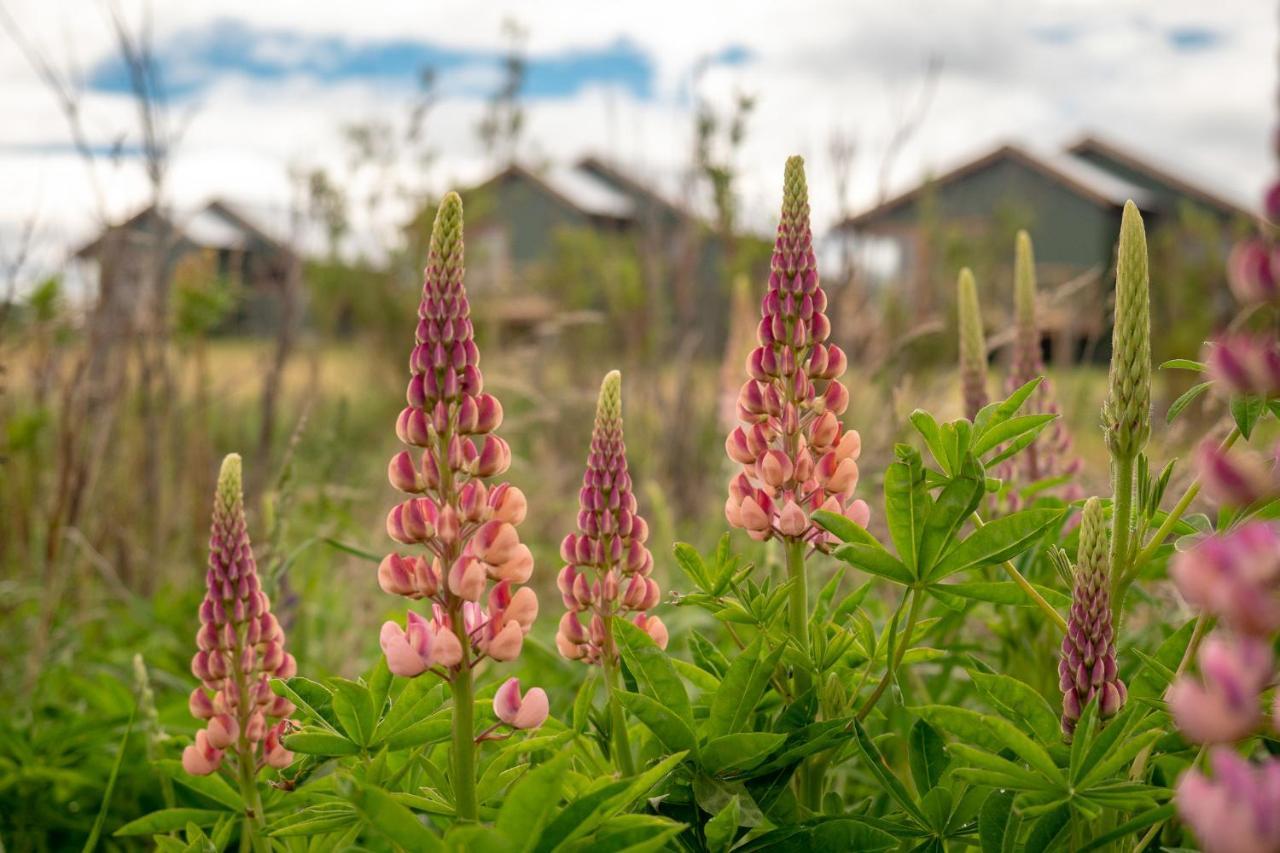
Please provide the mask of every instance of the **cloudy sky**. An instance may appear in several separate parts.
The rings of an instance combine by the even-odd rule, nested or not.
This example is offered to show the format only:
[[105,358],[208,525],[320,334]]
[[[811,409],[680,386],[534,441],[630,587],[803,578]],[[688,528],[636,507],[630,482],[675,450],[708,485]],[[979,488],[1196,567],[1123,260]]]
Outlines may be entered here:
[[[181,131],[167,188],[171,202],[185,207],[217,194],[261,205],[288,205],[291,169],[344,169],[343,126],[373,120],[401,127],[414,101],[418,70],[429,65],[436,73],[438,98],[426,121],[425,142],[436,155],[427,169],[406,158],[388,167],[395,182],[437,190],[483,178],[491,167],[475,128],[500,80],[504,20],[516,19],[527,29],[527,127],[520,154],[531,160],[564,162],[584,153],[603,153],[665,187],[679,187],[689,160],[696,98],[727,105],[737,91],[757,100],[738,159],[745,215],[754,224],[767,224],[776,205],[782,161],[789,152],[806,155],[816,220],[828,224],[837,213],[829,142],[838,134],[857,145],[850,203],[857,210],[879,193],[891,138],[920,96],[931,60],[941,65],[921,128],[888,167],[889,189],[898,189],[1009,138],[1048,150],[1094,131],[1251,204],[1273,169],[1268,146],[1276,85],[1277,9],[1265,0],[907,0],[863,2],[708,2],[652,0],[624,4],[561,0],[522,4],[468,0],[317,2],[234,0],[206,3],[153,1],[149,23],[169,102],[168,123]],[[10,252],[24,225],[33,222],[46,258],[87,232],[100,216],[123,217],[146,196],[127,75],[116,56],[105,0],[0,0],[0,10],[35,48],[80,82],[85,126],[99,155],[100,205],[56,103],[8,31],[0,31],[0,250]],[[129,21],[143,20],[138,0],[119,0]]]

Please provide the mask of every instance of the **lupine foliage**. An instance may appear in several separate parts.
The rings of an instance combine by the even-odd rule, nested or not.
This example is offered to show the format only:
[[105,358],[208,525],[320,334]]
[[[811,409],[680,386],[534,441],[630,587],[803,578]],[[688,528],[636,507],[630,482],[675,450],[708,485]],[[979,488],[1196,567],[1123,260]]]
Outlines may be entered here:
[[[409,604],[381,627],[377,662],[358,679],[322,678],[290,653],[250,543],[237,455],[226,458],[215,494],[204,602],[200,608],[186,735],[166,735],[145,662],[137,662],[140,725],[165,807],[118,828],[116,840],[145,838],[162,849],[583,851],[945,850],[1020,851],[1191,848],[1225,852],[1280,850],[1280,715],[1273,650],[1280,624],[1280,481],[1260,423],[1280,413],[1280,347],[1264,315],[1280,310],[1270,233],[1251,238],[1232,255],[1232,288],[1252,312],[1204,355],[1165,365],[1203,375],[1166,413],[1171,423],[1202,395],[1226,414],[1197,443],[1191,462],[1154,470],[1146,448],[1162,444],[1152,416],[1151,299],[1143,221],[1135,205],[1125,205],[1117,255],[1113,353],[1105,399],[1095,400],[1110,461],[1110,492],[1086,497],[1042,356],[1031,239],[1019,233],[1014,251],[1014,333],[1004,399],[993,400],[978,287],[968,269],[958,275],[960,418],[948,421],[918,408],[884,470],[866,470],[861,434],[886,414],[849,405],[856,373],[837,344],[813,246],[804,161],[792,157],[784,167],[781,212],[768,279],[758,289],[760,316],[725,445],[727,531],[709,554],[685,543],[657,547],[642,509],[666,504],[642,486],[624,440],[621,373],[604,375],[593,422],[580,428],[587,462],[558,568],[537,564],[518,527],[544,510],[504,477],[512,463],[500,402],[485,388],[465,284],[463,208],[456,194],[442,200],[431,235],[403,406],[387,478],[405,496],[385,519],[396,552],[369,558],[365,581]],[[556,584],[565,610],[539,627],[537,593]]]

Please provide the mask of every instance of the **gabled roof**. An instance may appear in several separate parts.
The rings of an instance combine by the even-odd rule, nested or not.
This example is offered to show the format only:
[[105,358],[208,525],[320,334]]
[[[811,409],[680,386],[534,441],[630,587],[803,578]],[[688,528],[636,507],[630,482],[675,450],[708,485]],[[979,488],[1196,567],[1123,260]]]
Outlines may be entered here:
[[473,188],[468,192],[479,192],[500,181],[516,178],[529,182],[586,216],[626,221],[634,216],[635,206],[632,200],[581,166],[567,167],[555,167],[536,172],[518,164],[513,163]]
[[1108,207],[1122,207],[1126,200],[1132,199],[1141,209],[1150,205],[1151,195],[1140,187],[1089,163],[1067,154],[1033,152],[1021,146],[1005,143],[984,155],[961,165],[844,221],[839,228],[856,228],[895,212],[919,199],[929,187],[939,187],[954,183],[1003,161],[1012,161],[1040,174],[1097,204]]
[[1230,217],[1254,218],[1256,213],[1204,187],[1177,176],[1172,169],[1154,163],[1148,158],[1142,157],[1111,142],[1094,135],[1086,135],[1066,149],[1070,154],[1080,159],[1092,155],[1114,162],[1149,179],[1153,183],[1166,186],[1178,193],[1193,199]]

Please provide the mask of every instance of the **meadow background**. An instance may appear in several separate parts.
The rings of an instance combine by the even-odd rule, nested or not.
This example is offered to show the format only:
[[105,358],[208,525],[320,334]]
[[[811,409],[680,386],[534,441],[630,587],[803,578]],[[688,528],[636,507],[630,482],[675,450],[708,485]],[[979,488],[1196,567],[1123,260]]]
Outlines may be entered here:
[[[663,589],[680,595],[669,542],[710,549],[723,533],[725,401],[734,399],[764,277],[784,155],[806,155],[836,340],[850,354],[848,426],[863,434],[862,483],[877,533],[880,477],[917,406],[947,419],[961,415],[951,292],[960,265],[978,272],[998,382],[1005,372],[1000,333],[1009,316],[1014,232],[1035,226],[1035,214],[1014,205],[980,223],[952,223],[923,204],[912,221],[926,247],[909,271],[837,224],[1009,138],[1051,150],[1087,132],[1106,131],[1249,212],[1268,177],[1276,15],[1269,4],[925,4],[807,4],[786,13],[760,5],[608,11],[568,1],[532,10],[443,3],[426,11],[222,3],[214,13],[191,4],[1,4],[0,195],[0,844],[5,849],[63,849],[84,843],[116,760],[122,756],[106,831],[165,802],[147,756],[185,742],[195,728],[186,706],[216,464],[229,451],[245,456],[251,532],[291,648],[304,674],[356,676],[377,656],[377,626],[402,608],[377,588],[374,559],[387,549],[384,514],[396,499],[384,476],[404,391],[430,210],[446,188],[461,188],[477,222],[502,222],[507,197],[485,193],[487,177],[518,166],[538,176],[592,153],[643,177],[646,188],[687,212],[677,237],[707,263],[671,263],[671,246],[589,225],[559,226],[474,302],[488,388],[503,400],[514,462],[508,478],[527,493],[531,510],[522,534],[537,558],[533,583],[551,615],[559,540],[572,528],[599,377],[621,368],[630,461]],[[284,263],[266,285],[228,265],[213,243],[175,251],[176,234],[153,231],[111,304],[82,249],[142,211],[192,211],[217,197],[290,223],[267,236]],[[1152,245],[1156,360],[1196,354],[1222,318],[1224,250],[1248,219],[1210,227],[1185,210]],[[1085,493],[1105,493],[1109,474],[1097,416],[1104,393],[1112,268],[1101,267],[1085,291],[1047,288],[1046,311],[1061,322],[1050,371],[1079,452]],[[583,673],[554,654],[554,617],[537,623],[521,670],[564,712]],[[1174,455],[1224,413],[1205,397],[1171,430],[1157,432],[1156,459]],[[122,742],[141,685],[140,654],[159,715]],[[664,606],[676,649],[707,617]],[[1184,375],[1160,373],[1155,384],[1157,416],[1190,384]],[[481,236],[469,242],[473,266],[492,269],[494,244]],[[739,537],[745,553],[776,572],[779,555]],[[1150,600],[1132,619],[1155,619],[1173,600]]]

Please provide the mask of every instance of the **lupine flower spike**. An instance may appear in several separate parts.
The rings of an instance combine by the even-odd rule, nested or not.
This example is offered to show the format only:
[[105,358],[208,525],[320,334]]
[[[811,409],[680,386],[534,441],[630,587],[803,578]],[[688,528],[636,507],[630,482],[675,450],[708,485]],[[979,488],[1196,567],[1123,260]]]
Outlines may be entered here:
[[1255,853],[1280,850],[1280,760],[1270,758],[1255,766],[1226,747],[1217,747],[1209,754],[1214,776],[1211,780],[1198,770],[1191,770],[1182,777],[1177,787],[1176,800],[1181,816],[1193,830],[1206,853]]
[[192,672],[202,683],[189,696],[190,713],[206,723],[182,754],[182,767],[192,775],[209,775],[230,761],[240,782],[248,825],[261,825],[261,806],[255,780],[262,767],[286,768],[294,757],[281,741],[290,728],[294,705],[271,691],[271,678],[289,678],[296,674],[296,661],[285,649],[285,637],[260,584],[243,507],[241,457],[232,453],[222,461],[214,503],[205,596],[199,611],[201,626],[195,638],[199,649],[192,662]]
[[737,397],[740,425],[727,436],[726,453],[743,468],[730,482],[725,515],[732,526],[745,529],[756,540],[775,538],[826,546],[826,534],[810,522],[810,513],[819,508],[842,514],[865,526],[870,515],[866,502],[851,498],[858,480],[859,432],[843,429],[840,418],[848,406],[849,394],[839,379],[847,368],[847,358],[838,345],[827,343],[831,327],[825,312],[828,300],[819,282],[812,242],[803,158],[791,157],[786,164],[782,213],[771,263],[771,272],[757,331],[758,344],[747,360],[748,379]]
[[[459,195],[450,192],[441,202],[432,231],[414,348],[409,360],[408,406],[400,413],[395,429],[400,440],[411,448],[394,455],[387,471],[392,486],[412,496],[392,509],[386,523],[388,535],[399,544],[421,548],[418,553],[391,553],[377,570],[380,586],[389,593],[432,603],[429,616],[410,610],[404,627],[389,621],[382,626],[380,643],[392,674],[413,678],[428,671],[450,682],[454,695],[454,790],[460,817],[476,819],[472,669],[486,658],[504,662],[516,659],[539,608],[536,595],[525,583],[533,570],[533,557],[516,530],[526,515],[526,500],[520,490],[508,484],[485,483],[509,469],[511,456],[508,444],[496,435],[504,411],[496,398],[485,392],[464,283],[463,211]],[[529,724],[537,714],[518,718]]]
[[[1038,320],[1035,263],[1031,239],[1024,230],[1017,234],[1015,257],[1015,333],[1008,387],[1010,393],[1040,376],[1041,381],[1029,402],[1030,410],[1038,413],[1057,414],[1061,412],[1051,380],[1045,375],[1041,341],[1041,329]],[[1027,449],[1011,458],[1009,465],[1011,473],[1021,482],[1034,483],[1049,478],[1068,477],[1080,469],[1082,460],[1072,455],[1072,438],[1062,418],[1057,418]],[[1064,500],[1075,500],[1082,496],[1079,486],[1072,479],[1055,491]]]
[[957,286],[957,306],[959,337],[959,368],[965,413],[965,417],[972,421],[980,410],[989,403],[987,363],[987,349],[979,300],[974,277],[968,267],[960,271]]
[[1109,593],[1108,544],[1101,502],[1091,497],[1085,504],[1081,526],[1072,604],[1067,633],[1063,640],[1059,671],[1060,688],[1063,693],[1062,727],[1069,740],[1074,733],[1075,727],[1088,703],[1097,697],[1099,718],[1104,720],[1118,713],[1127,698],[1126,685],[1118,678]]
[[[668,640],[667,630],[659,617],[645,614],[660,602],[661,590],[651,576],[654,561],[646,545],[648,527],[637,507],[628,470],[621,412],[621,373],[612,370],[602,382],[580,499],[578,532],[567,535],[561,545],[561,556],[565,563],[557,580],[567,611],[561,619],[555,642],[565,658],[614,665],[618,661],[612,633],[613,618],[627,615],[665,650]],[[588,620],[584,627],[580,616]]]

